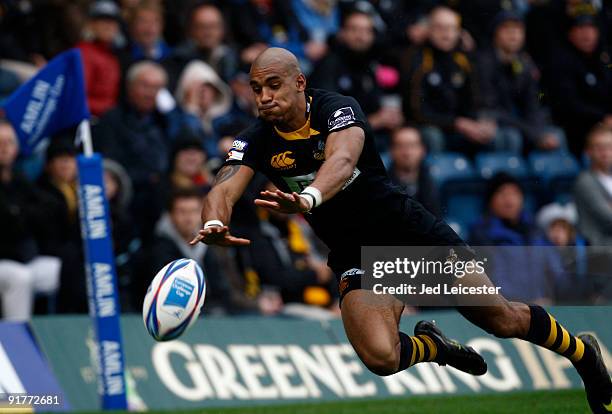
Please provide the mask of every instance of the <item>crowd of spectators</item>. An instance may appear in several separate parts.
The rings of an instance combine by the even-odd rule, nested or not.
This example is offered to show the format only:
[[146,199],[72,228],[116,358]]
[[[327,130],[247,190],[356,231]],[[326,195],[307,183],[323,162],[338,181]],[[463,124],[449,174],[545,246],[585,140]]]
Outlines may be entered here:
[[[19,0],[0,4],[0,99],[4,99],[55,55],[74,46],[82,51],[88,105],[92,115],[94,149],[104,155],[105,187],[110,206],[122,310],[138,311],[150,278],[168,261],[186,256],[204,265],[209,282],[207,310],[224,314],[302,312],[304,303],[337,312],[335,277],[325,263],[326,250],[300,216],[289,217],[257,209],[252,202],[256,193],[272,184],[258,175],[233,211],[232,233],[253,240],[251,246],[232,249],[187,244],[199,227],[202,201],[235,136],[258,116],[248,81],[249,65],[268,46],[286,47],[297,56],[311,86],[356,97],[375,132],[376,144],[395,183],[441,218],[448,218],[448,202],[434,169],[438,155],[458,153],[471,163],[484,153],[505,154],[524,161],[534,154],[564,154],[584,166],[572,189],[531,200],[545,184],[503,172],[488,175],[480,184],[481,218],[465,224],[461,234],[474,245],[546,247],[547,254],[530,257],[528,250],[499,250],[493,279],[512,298],[548,303],[576,299],[578,283],[589,302],[608,298],[606,275],[589,278],[587,246],[600,246],[599,267],[605,268],[611,254],[603,247],[612,245],[612,20],[612,2],[605,0],[209,0]],[[76,153],[70,130],[53,137],[45,151],[30,158],[18,157],[19,145],[10,123],[0,120],[0,315],[12,319],[28,319],[33,312],[87,312],[86,288],[78,215]]]

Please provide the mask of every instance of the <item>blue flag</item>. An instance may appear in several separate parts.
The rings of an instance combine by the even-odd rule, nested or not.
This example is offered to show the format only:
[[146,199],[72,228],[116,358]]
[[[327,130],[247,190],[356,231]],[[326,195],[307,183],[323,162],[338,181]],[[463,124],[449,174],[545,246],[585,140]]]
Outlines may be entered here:
[[26,155],[31,154],[35,148],[53,134],[67,128],[74,127],[84,119],[88,119],[90,115],[86,100],[85,86],[81,56],[79,49],[72,49],[55,57],[31,79],[11,95],[4,104],[3,108],[7,118],[13,126],[19,137],[21,152]]

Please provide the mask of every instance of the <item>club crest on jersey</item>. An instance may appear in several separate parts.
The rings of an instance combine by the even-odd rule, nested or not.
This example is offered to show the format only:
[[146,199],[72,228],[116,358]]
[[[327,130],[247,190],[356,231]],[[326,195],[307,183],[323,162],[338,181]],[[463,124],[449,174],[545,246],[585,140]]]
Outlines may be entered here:
[[344,127],[351,124],[355,123],[355,117],[353,109],[350,107],[345,107],[337,110],[332,114],[328,120],[328,128],[330,132],[336,129]]
[[275,169],[284,170],[295,168],[295,159],[291,158],[292,151],[287,151],[273,155],[270,161],[270,165]]
[[317,146],[316,150],[313,150],[313,158],[318,161],[322,161],[325,160],[325,141],[321,139],[317,142]]

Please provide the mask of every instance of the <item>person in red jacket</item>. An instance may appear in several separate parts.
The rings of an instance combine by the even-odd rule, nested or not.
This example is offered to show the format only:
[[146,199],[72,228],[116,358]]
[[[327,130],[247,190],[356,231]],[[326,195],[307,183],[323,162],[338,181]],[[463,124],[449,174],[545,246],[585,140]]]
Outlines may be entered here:
[[88,105],[92,115],[99,116],[117,104],[119,93],[121,74],[119,59],[114,53],[113,45],[120,32],[119,22],[120,18],[120,11],[117,5],[111,1],[104,0],[93,2],[89,12],[89,22],[88,26],[91,33],[91,39],[79,43],[77,47],[81,49],[83,59],[87,98]]

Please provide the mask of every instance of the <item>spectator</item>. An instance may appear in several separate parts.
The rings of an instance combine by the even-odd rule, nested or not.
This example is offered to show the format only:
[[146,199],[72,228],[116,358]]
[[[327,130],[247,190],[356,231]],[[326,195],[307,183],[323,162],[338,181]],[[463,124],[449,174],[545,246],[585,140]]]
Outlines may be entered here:
[[159,195],[161,179],[168,169],[171,141],[183,128],[190,127],[194,121],[181,125],[183,117],[176,113],[180,111],[177,107],[169,113],[161,113],[156,107],[156,98],[167,82],[166,73],[160,65],[152,62],[141,62],[133,65],[128,71],[126,79],[127,86],[126,100],[103,116],[93,132],[95,144],[105,156],[116,161],[126,170],[134,188],[134,196],[131,208],[139,233],[146,241],[150,238],[154,224],[157,220],[163,207]]
[[187,40],[180,44],[169,58],[163,63],[169,72],[171,90],[174,90],[180,75],[191,61],[196,60],[202,61],[210,65],[217,74],[225,81],[229,81],[237,70],[238,59],[234,50],[224,43],[226,35],[224,17],[218,7],[209,3],[200,3],[193,7],[189,12],[187,20]]
[[[314,252],[308,236],[309,229],[306,223],[295,217],[280,213],[265,211],[259,208],[258,212],[260,219],[259,226],[250,236],[252,242],[248,249],[252,267],[257,274],[262,288],[269,288],[267,293],[276,292],[280,293],[284,303],[303,303],[327,307],[333,303],[332,284],[333,274],[322,259]],[[271,184],[267,184],[267,189],[276,188]]]
[[312,63],[319,61],[327,52],[327,39],[338,31],[340,22],[340,13],[337,4],[338,0],[292,0],[292,4],[297,18],[308,34],[308,40],[304,46],[304,55]]
[[562,129],[551,127],[546,110],[541,106],[539,97],[540,89],[538,79],[540,74],[528,54],[523,51],[525,36],[525,27],[521,16],[517,13],[504,11],[497,16],[494,23],[493,48],[480,53],[479,60],[481,94],[483,98],[485,107],[489,109],[500,127],[515,129],[514,134],[520,134],[539,149],[550,150],[565,146],[565,139]]
[[341,94],[354,97],[360,104],[368,118],[370,124],[374,130],[393,130],[402,124],[403,118],[400,108],[383,104],[383,93],[381,87],[377,85],[375,73],[378,65],[374,48],[375,33],[373,18],[368,14],[356,9],[347,14],[337,37],[337,41],[331,53],[320,62],[310,77],[312,87],[336,91]]
[[54,294],[59,286],[61,262],[59,258],[41,254],[40,240],[47,238],[52,230],[49,225],[54,219],[50,209],[52,202],[23,177],[14,173],[13,169],[19,146],[14,129],[5,121],[0,121],[0,224],[2,228],[0,235],[0,296],[2,303],[2,317],[9,320],[26,321],[31,317],[34,293]]
[[186,189],[198,191],[202,196],[208,192],[212,184],[214,178],[207,167],[207,155],[202,146],[201,140],[194,136],[179,137],[174,146],[171,161],[171,166],[168,189],[175,190],[184,190]]
[[216,147],[218,136],[215,123],[230,112],[232,104],[232,93],[230,88],[217,74],[212,67],[201,61],[192,61],[185,69],[180,77],[176,92],[176,98],[185,111],[199,119],[204,136],[204,144],[207,150],[213,157],[217,156]]
[[577,179],[574,190],[574,195],[579,217],[578,228],[591,244],[597,246],[612,246],[612,128],[602,125],[598,125],[587,136],[586,150],[590,160],[590,169],[581,173]]
[[151,263],[152,275],[168,263],[176,259],[185,258],[193,259],[206,270],[207,293],[206,291],[207,313],[213,313],[228,310],[231,297],[230,288],[227,281],[220,272],[216,259],[207,245],[201,243],[194,245],[189,244],[201,226],[200,214],[202,207],[202,195],[197,191],[184,190],[174,193],[168,205],[168,211],[161,218],[155,227],[155,238],[152,245]]
[[133,224],[133,218],[129,210],[130,203],[133,196],[133,192],[131,182],[124,168],[116,162],[110,159],[104,159],[104,180],[106,196],[109,204],[113,244],[121,305],[122,311],[136,311],[140,306],[141,297],[134,298],[134,291],[133,280],[141,242],[137,237]]
[[458,50],[461,31],[459,15],[451,9],[444,7],[435,7],[430,14],[430,30],[428,43],[423,47],[416,49],[405,57],[405,76],[403,89],[405,117],[416,119],[422,127],[422,134],[428,149],[432,152],[447,150],[455,150],[472,154],[478,151],[492,149],[520,152],[521,146],[520,137],[499,130],[494,120],[479,118],[478,97],[476,93],[474,73],[471,62],[466,54]]
[[[490,268],[488,273],[495,285],[501,287],[501,292],[511,300],[526,300],[538,303],[549,303],[553,297],[553,286],[558,283],[564,283],[565,276],[559,255],[551,249],[538,249],[537,255],[533,246],[542,246],[544,242],[541,235],[530,216],[524,209],[524,193],[518,181],[507,173],[497,173],[488,184],[486,200],[487,204],[487,213],[472,227],[470,244],[477,246],[497,246],[491,249],[486,249]],[[520,272],[515,271],[520,268]]]
[[564,49],[555,54],[555,58],[551,66],[549,75],[550,79],[549,85],[553,110],[556,122],[564,128],[568,137],[568,143],[572,151],[578,155],[582,152],[584,145],[584,134],[598,122],[602,122],[608,126],[612,126],[612,72],[609,67],[610,63],[610,54],[600,45],[600,33],[595,15],[585,14],[576,16],[572,23],[568,33],[569,45]]
[[589,264],[586,246],[586,242],[576,230],[577,218],[577,212],[574,204],[561,205],[557,203],[552,203],[541,208],[537,215],[537,225],[545,233],[545,245],[554,246],[559,253],[562,260],[562,265],[568,276],[564,285],[558,284],[554,286],[555,298],[563,301],[576,300],[584,302],[591,296],[592,285],[587,278]]
[[71,134],[54,136],[46,151],[44,171],[37,183],[39,188],[54,203],[51,212],[53,218],[51,225],[53,229],[43,248],[46,253],[60,257],[62,262],[61,281],[57,302],[58,311],[65,313],[87,313],[87,295],[86,278],[84,268],[84,257],[78,208],[76,151]]
[[145,59],[159,62],[169,56],[171,50],[164,40],[163,35],[164,20],[161,6],[156,1],[147,1],[137,4],[133,9],[129,18],[129,31],[131,39],[131,44],[129,45],[130,63]]
[[242,64],[250,65],[260,53],[268,47],[282,47],[288,49],[299,58],[304,57],[303,46],[308,40],[309,34],[296,18],[291,1],[283,0],[251,0],[241,1],[235,0],[230,3],[230,9],[233,33],[240,48],[240,60]]
[[440,218],[441,213],[440,202],[438,190],[424,163],[426,152],[425,146],[422,142],[418,129],[411,127],[403,127],[394,131],[391,136],[390,154],[392,163],[389,171],[391,179],[411,196],[422,204],[431,212]]
[[77,46],[82,50],[88,107],[93,115],[100,116],[115,105],[118,99],[120,86],[121,72],[119,60],[114,51],[115,42],[120,33],[119,23],[121,18],[119,8],[114,2],[106,0],[99,0],[91,4],[89,15],[89,22],[88,26],[91,36],[90,40],[82,41]]

